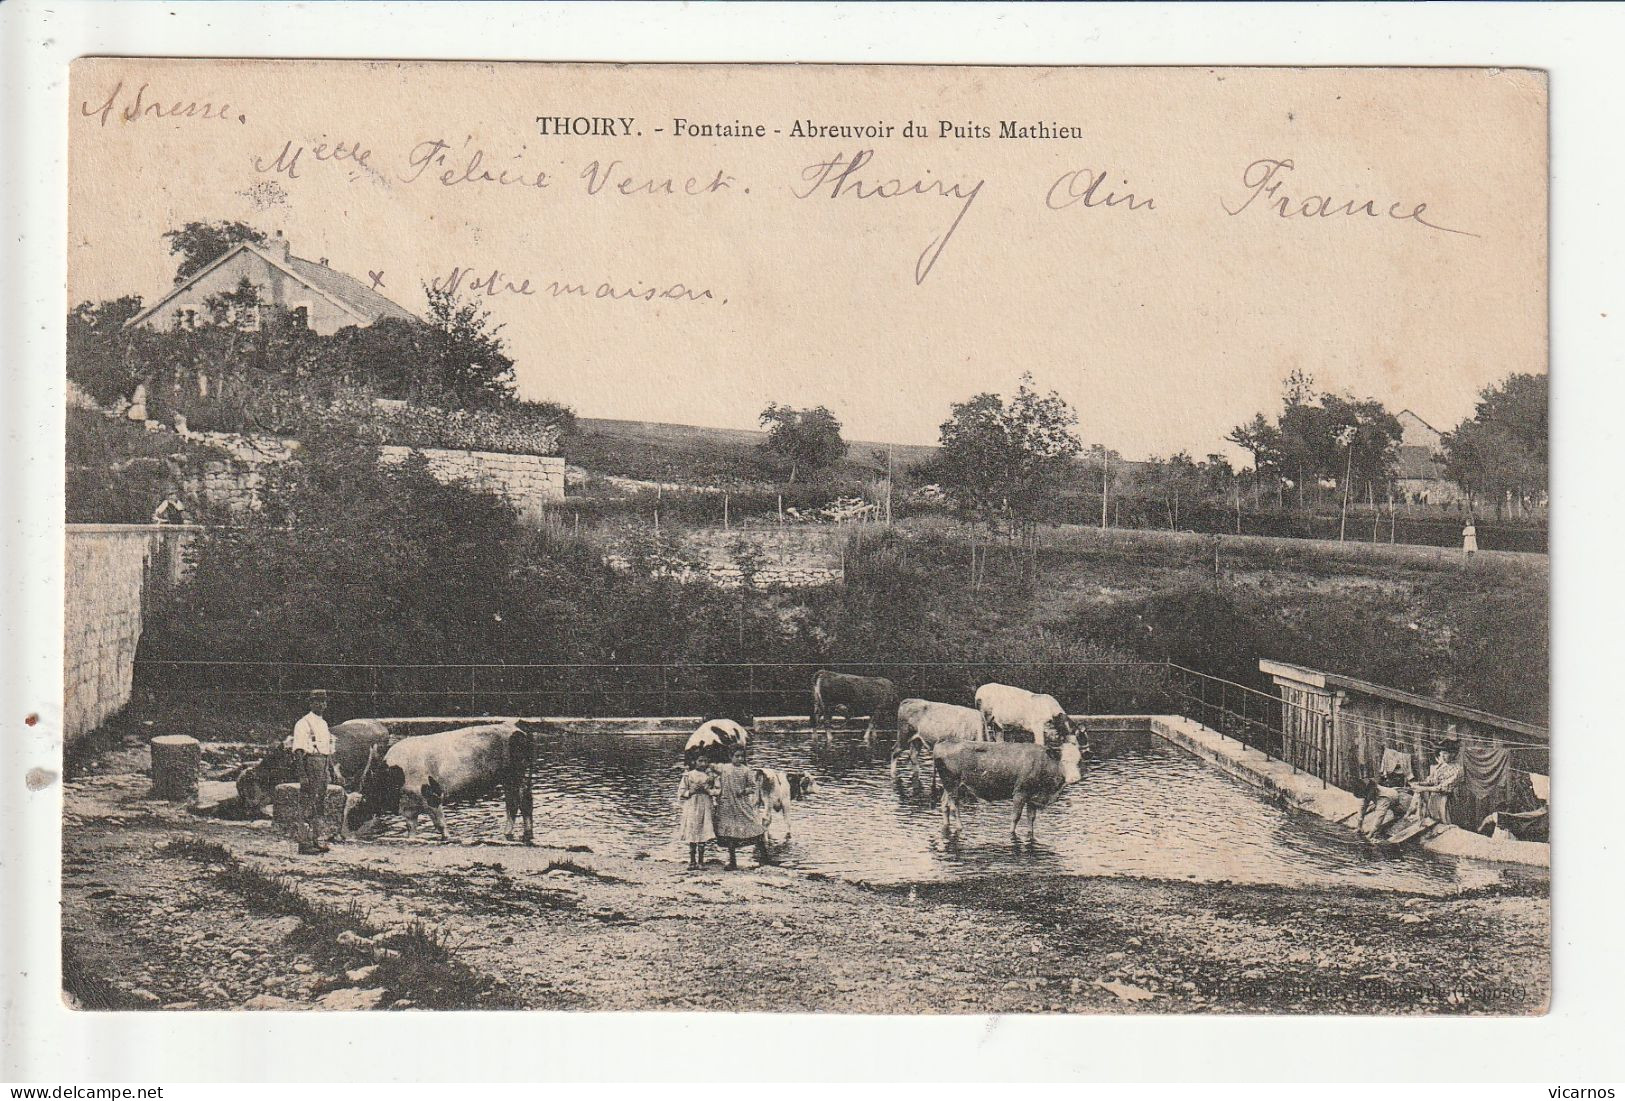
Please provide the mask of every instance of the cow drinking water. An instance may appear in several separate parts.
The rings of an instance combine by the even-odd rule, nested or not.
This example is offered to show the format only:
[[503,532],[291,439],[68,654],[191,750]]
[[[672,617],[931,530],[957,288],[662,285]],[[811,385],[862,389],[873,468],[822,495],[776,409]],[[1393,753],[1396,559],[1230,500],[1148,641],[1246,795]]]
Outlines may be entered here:
[[837,708],[844,710],[848,717],[865,716],[869,719],[864,735],[865,746],[872,748],[876,727],[895,728],[899,695],[894,683],[886,678],[860,676],[821,670],[816,674],[812,689],[812,709],[811,722],[816,740],[821,730],[826,744],[832,741],[831,721]]
[[1088,752],[1087,736],[1052,695],[1034,693],[1009,685],[990,683],[979,687],[975,694],[975,703],[983,718],[989,740],[1030,743],[1053,746],[1060,744],[1069,738],[1076,739],[1082,752]]
[[505,802],[507,839],[513,840],[516,817],[523,818],[523,841],[533,840],[533,809],[530,777],[534,756],[534,735],[542,726],[517,720],[468,727],[404,739],[388,749],[379,767],[370,768],[362,789],[360,805],[352,812],[351,829],[396,811],[405,817],[409,837],[415,837],[417,816],[427,812],[443,840],[449,840],[443,809],[446,799],[501,789]]
[[941,742],[933,750],[933,761],[942,786],[942,805],[945,834],[956,836],[959,832],[959,798],[967,790],[981,800],[1012,800],[1014,811],[1010,836],[1014,839],[1024,810],[1028,816],[1028,842],[1034,841],[1036,810],[1053,802],[1067,786],[1082,780],[1082,752],[1076,741],[1069,738],[1055,750],[1039,745],[996,742]]

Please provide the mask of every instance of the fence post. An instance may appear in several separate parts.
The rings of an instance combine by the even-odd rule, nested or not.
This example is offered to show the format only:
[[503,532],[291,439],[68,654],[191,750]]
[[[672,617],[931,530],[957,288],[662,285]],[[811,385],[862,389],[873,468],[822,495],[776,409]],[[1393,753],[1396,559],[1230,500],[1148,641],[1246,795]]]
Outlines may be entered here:
[[468,670],[469,715],[478,715],[477,706],[475,680],[475,666],[469,665]]

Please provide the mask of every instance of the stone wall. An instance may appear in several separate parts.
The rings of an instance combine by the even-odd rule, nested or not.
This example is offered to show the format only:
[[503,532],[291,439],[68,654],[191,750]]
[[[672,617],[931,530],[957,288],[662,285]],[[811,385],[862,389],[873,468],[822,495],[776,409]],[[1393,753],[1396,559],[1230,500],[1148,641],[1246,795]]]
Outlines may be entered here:
[[[548,504],[562,500],[565,494],[565,461],[560,457],[444,449],[421,449],[434,476],[444,480],[461,479],[504,496],[528,522],[539,523]],[[232,457],[195,464],[185,478],[184,491],[188,499],[232,514],[259,508],[266,464],[285,460],[293,454],[292,447],[257,449],[245,444],[231,447]],[[381,446],[380,455],[387,462],[402,462],[412,450],[403,446]],[[213,434],[205,441],[220,446]]]
[[66,526],[64,649],[64,737],[68,744],[91,731],[120,710],[129,701],[135,655],[141,634],[145,602],[152,587],[176,583],[184,573],[184,547],[199,529],[188,526],[71,524]]
[[[702,575],[727,589],[744,584],[746,569],[740,558],[748,558],[754,567],[752,579],[755,588],[816,586],[843,580],[844,574],[842,553],[848,531],[839,527],[793,527],[780,528],[706,529],[682,531],[678,555],[693,563],[671,571],[684,581]],[[629,559],[612,541],[606,560],[615,568],[625,568]],[[742,546],[748,550],[743,557],[736,552]]]
[[[421,449],[434,476],[445,480],[460,479],[499,493],[517,509],[523,519],[535,523],[542,521],[547,504],[565,499],[565,460],[561,457],[459,450]],[[383,460],[391,462],[403,461],[410,453],[410,448],[386,445],[380,449]]]

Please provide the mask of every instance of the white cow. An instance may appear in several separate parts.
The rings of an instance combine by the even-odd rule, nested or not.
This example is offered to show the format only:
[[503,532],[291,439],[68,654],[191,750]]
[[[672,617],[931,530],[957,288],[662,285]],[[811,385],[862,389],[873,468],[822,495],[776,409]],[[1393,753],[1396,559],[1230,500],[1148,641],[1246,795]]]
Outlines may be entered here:
[[915,780],[919,781],[921,757],[929,757],[937,743],[949,741],[983,741],[988,739],[982,714],[978,709],[922,699],[912,698],[901,702],[898,709],[898,734],[891,761],[891,774],[896,779],[899,760],[906,755],[910,760]]
[[1028,742],[1043,745],[1058,745],[1072,736],[1087,753],[1087,733],[1071,720],[1064,708],[1052,695],[1034,693],[1009,685],[991,683],[980,686],[975,695],[976,706],[983,719],[989,741]]
[[380,767],[370,768],[362,786],[360,803],[352,812],[352,828],[395,811],[405,816],[409,837],[415,837],[417,816],[427,812],[443,841],[449,838],[443,810],[447,798],[476,795],[492,788],[501,789],[505,802],[507,838],[513,839],[517,816],[523,818],[523,838],[528,844],[533,838],[530,774],[534,756],[534,734],[545,728],[522,720],[481,725],[403,739],[387,750]]

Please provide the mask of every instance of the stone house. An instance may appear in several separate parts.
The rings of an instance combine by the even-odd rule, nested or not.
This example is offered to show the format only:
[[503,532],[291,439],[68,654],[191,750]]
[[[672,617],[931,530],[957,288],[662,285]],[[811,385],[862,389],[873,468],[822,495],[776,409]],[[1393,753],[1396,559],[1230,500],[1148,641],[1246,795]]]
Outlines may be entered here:
[[1412,411],[1405,408],[1396,417],[1402,428],[1402,437],[1397,451],[1396,474],[1396,491],[1402,503],[1450,507],[1466,500],[1466,495],[1462,488],[1448,478],[1441,458],[1443,449],[1442,434]]
[[[325,336],[349,326],[367,327],[384,318],[413,319],[413,314],[357,279],[331,268],[326,257],[313,261],[292,255],[290,242],[279,230],[267,245],[241,242],[176,286],[130,320],[126,326],[166,329],[207,324],[211,313],[205,302],[236,291],[244,278],[259,290],[261,306],[284,310],[293,321]],[[256,329],[261,320],[257,313],[236,320],[243,328]]]

